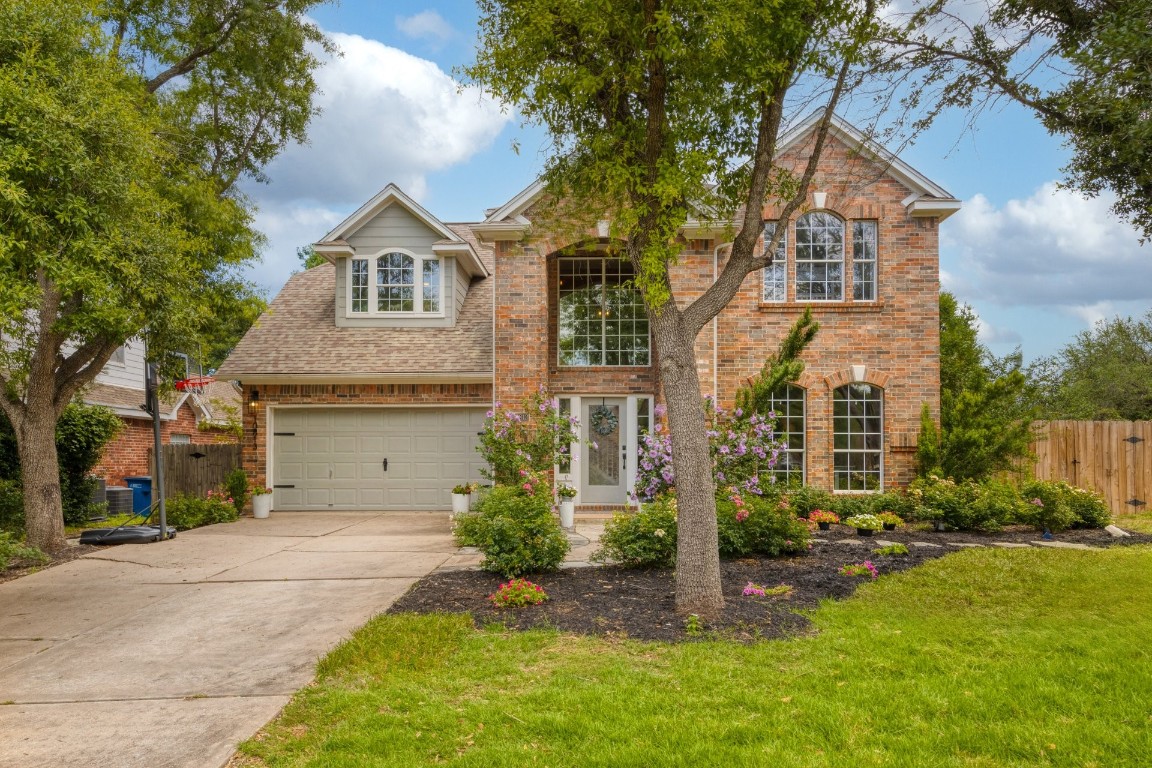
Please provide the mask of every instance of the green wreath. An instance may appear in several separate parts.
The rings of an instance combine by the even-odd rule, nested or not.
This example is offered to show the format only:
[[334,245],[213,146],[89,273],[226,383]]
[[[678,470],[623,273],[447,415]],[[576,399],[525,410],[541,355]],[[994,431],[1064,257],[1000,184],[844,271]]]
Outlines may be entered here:
[[605,436],[613,433],[617,430],[619,422],[617,417],[612,408],[604,405],[600,405],[591,409],[590,418],[590,424],[592,428],[598,435]]

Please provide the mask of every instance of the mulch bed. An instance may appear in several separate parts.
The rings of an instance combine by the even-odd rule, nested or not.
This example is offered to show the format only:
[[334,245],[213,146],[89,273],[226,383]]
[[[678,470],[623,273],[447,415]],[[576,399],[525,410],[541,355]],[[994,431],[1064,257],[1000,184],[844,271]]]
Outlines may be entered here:
[[[822,599],[848,597],[866,579],[839,575],[840,566],[870,559],[881,574],[903,571],[958,550],[954,547],[911,547],[908,556],[873,556],[874,541],[989,544],[993,541],[1027,542],[1041,539],[1032,529],[1010,529],[993,535],[976,533],[877,532],[872,541],[857,538],[852,530],[836,525],[832,531],[816,534],[829,543],[816,543],[807,555],[787,558],[747,558],[720,563],[725,605],[722,617],[708,626],[705,634],[687,635],[684,621],[675,614],[673,571],[665,569],[626,569],[612,566],[576,568],[530,578],[548,593],[550,600],[542,605],[516,609],[497,609],[486,600],[504,579],[482,571],[437,572],[421,580],[389,609],[389,613],[470,613],[477,627],[497,623],[512,629],[550,627],[569,633],[665,641],[679,641],[719,636],[744,641],[795,635],[809,631],[809,620],[795,611],[816,608]],[[1114,539],[1103,531],[1064,531],[1055,540],[1102,546],[1151,543],[1152,535],[1136,534],[1127,539]],[[746,597],[741,593],[750,581],[765,588],[785,584],[793,588],[786,596]],[[844,539],[864,540],[865,547],[834,543]]]

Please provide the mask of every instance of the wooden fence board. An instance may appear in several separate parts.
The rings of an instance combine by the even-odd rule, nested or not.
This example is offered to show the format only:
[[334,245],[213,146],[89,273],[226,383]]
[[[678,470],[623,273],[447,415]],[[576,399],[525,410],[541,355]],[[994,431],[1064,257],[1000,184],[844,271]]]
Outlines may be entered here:
[[204,496],[210,490],[216,490],[222,485],[227,474],[241,465],[241,446],[237,444],[172,444],[162,446],[161,451],[164,463],[165,499],[171,498],[177,494]]
[[1149,510],[1152,505],[1152,421],[1053,421],[1040,425],[1038,440],[1031,445],[1036,458],[1032,474],[1040,480],[1064,480],[1074,485],[1095,490],[1104,495],[1114,516]]

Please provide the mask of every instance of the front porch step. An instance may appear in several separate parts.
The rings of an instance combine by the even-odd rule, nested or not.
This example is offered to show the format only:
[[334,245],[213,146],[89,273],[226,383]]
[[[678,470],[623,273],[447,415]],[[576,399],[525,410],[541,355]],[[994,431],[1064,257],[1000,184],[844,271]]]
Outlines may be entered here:
[[635,509],[624,505],[578,505],[575,509],[575,520],[582,522],[605,522],[611,520],[616,513],[621,512],[628,512]]

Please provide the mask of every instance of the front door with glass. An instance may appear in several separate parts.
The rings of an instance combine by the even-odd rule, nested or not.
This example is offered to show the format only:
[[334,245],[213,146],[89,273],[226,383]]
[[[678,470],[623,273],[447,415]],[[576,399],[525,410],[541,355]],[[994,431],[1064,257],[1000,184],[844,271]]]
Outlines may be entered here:
[[581,502],[593,504],[622,504],[626,502],[628,467],[628,447],[626,443],[627,398],[587,398],[582,401],[581,422],[584,442],[581,475]]

